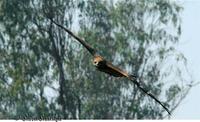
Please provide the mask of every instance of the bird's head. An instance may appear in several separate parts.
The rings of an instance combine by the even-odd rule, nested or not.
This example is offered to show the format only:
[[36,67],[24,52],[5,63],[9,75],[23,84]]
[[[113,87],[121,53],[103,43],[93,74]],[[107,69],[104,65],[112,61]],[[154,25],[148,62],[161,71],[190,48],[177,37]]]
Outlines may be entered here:
[[103,58],[100,56],[94,56],[93,60],[92,61],[94,66],[98,66],[99,62],[103,61]]

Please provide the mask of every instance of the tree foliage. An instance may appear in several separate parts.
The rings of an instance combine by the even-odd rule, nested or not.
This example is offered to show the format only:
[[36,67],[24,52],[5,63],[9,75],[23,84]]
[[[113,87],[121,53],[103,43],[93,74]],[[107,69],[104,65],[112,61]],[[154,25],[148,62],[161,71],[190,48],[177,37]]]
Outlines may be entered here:
[[183,69],[186,65],[186,60],[182,54],[177,52],[174,45],[178,43],[181,32],[181,25],[180,14],[182,7],[176,2],[166,0],[144,1],[146,0],[102,1],[87,1],[89,0],[74,1],[52,0],[53,1],[39,0],[2,0],[0,10],[0,115],[1,118],[28,119],[37,119],[41,118],[46,119],[50,118],[59,119],[101,119],[105,118],[122,119],[161,119],[165,117],[166,113],[157,103],[141,92],[130,82],[126,79],[116,79],[98,71],[92,66],[89,53],[75,40],[69,36],[62,30],[51,23],[47,17],[50,16],[56,21],[76,33],[94,47],[104,56],[115,64],[128,71],[138,76],[145,89],[147,89],[157,97],[161,99],[170,110],[173,110],[181,100],[181,96],[187,94],[186,90],[188,81],[183,77],[187,70]]

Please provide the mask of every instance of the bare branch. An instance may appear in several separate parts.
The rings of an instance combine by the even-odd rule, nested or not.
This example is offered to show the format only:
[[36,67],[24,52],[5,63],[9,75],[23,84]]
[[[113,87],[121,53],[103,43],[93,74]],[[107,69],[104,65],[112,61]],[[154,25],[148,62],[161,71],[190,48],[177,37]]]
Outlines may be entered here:
[[[200,82],[198,82],[194,84],[193,83],[192,81],[191,83],[188,88],[187,88],[185,93],[181,96],[177,103],[170,111],[172,114],[174,111],[181,103],[186,97],[190,91],[191,89],[192,88],[197,85],[200,84]],[[164,118],[168,117],[168,115],[166,115],[162,118]]]

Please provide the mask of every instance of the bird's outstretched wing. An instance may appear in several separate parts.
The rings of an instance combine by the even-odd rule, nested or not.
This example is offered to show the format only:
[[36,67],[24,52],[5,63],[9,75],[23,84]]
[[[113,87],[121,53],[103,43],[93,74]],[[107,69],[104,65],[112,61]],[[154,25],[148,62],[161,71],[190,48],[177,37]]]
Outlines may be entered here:
[[136,77],[130,75],[129,78],[135,85],[138,85],[136,86],[146,94],[156,101],[158,103],[167,111],[169,115],[171,115],[170,110],[169,112],[168,108],[165,107],[161,102],[162,101],[160,101],[152,94],[148,92],[148,91],[141,87],[136,78]]
[[77,36],[74,34],[68,29],[54,21],[52,18],[48,18],[52,21],[51,22],[55,24],[59,27],[63,29],[69,34],[81,43],[93,56],[96,54],[96,50],[93,48],[82,39]]
[[126,72],[115,66],[111,63],[110,62],[106,62],[106,67],[108,68],[105,68],[104,72],[105,72],[116,77],[126,77],[132,81],[135,85],[138,85],[136,86],[146,94],[149,96],[162,106],[168,113],[170,116],[170,113],[168,109],[160,102],[162,101],[160,101],[152,94],[143,88],[142,88],[140,84],[138,83],[137,78],[136,76],[130,75]]

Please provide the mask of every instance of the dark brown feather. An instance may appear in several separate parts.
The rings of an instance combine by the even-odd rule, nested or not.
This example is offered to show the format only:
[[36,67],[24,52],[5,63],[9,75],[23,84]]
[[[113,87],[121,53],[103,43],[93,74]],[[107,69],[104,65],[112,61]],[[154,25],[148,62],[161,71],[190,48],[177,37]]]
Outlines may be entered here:
[[117,77],[128,77],[128,73],[122,70],[115,66],[111,63],[105,60],[101,60],[103,61],[100,61],[97,67],[98,69],[99,70],[103,72],[108,73],[110,75]]
[[113,63],[107,62],[106,65],[108,68],[107,69],[111,72],[112,72],[116,75],[118,75],[118,77],[128,77],[128,73],[117,67],[112,64]]
[[142,88],[140,84],[135,77],[130,75],[129,78],[135,85],[137,85],[138,88],[142,91],[153,99],[158,103],[167,111],[169,115],[171,115],[170,110],[169,112],[168,108],[166,108],[162,102],[158,100],[155,96],[143,88]]
[[82,39],[75,35],[69,30],[61,25],[54,21],[53,19],[49,18],[51,21],[53,23],[64,30],[73,37],[81,43],[93,56],[96,54],[96,50],[94,49]]

